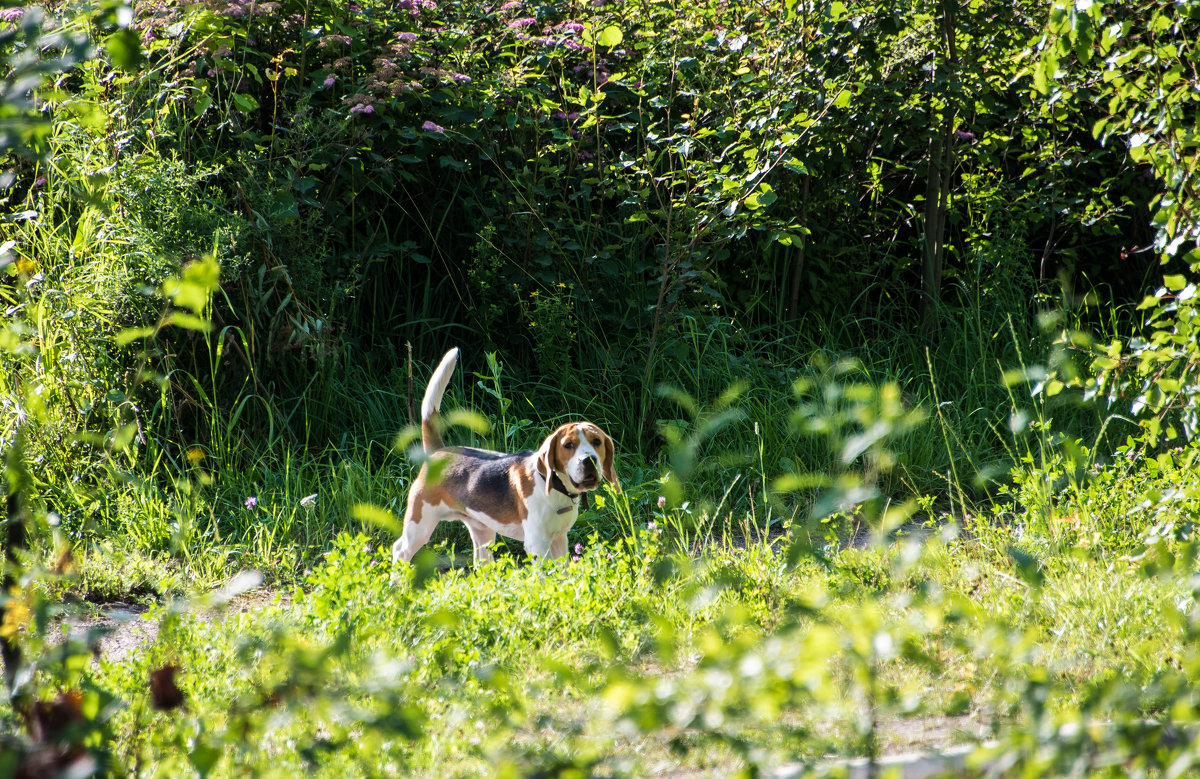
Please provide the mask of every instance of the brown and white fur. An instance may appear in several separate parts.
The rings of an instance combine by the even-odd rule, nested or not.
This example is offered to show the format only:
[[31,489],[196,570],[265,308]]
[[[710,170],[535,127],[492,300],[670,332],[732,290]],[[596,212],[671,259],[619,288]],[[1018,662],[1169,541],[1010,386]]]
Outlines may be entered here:
[[567,533],[577,519],[580,502],[586,492],[599,487],[601,475],[620,493],[620,485],[614,470],[613,440],[597,425],[584,421],[564,424],[551,433],[537,450],[508,454],[473,448],[444,446],[437,418],[441,400],[456,365],[459,349],[449,350],[431,377],[422,404],[422,441],[426,459],[409,492],[402,536],[393,544],[393,582],[399,561],[409,562],[441,521],[458,520],[466,525],[473,541],[475,562],[480,565],[493,559],[489,548],[497,534],[523,542],[528,553],[537,557],[559,558],[567,553]]

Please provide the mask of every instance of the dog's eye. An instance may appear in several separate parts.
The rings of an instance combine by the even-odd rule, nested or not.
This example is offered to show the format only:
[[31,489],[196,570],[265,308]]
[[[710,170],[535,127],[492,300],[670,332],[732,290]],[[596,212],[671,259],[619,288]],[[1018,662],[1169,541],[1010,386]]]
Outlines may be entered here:
[[591,442],[593,446],[597,447],[601,445],[601,440],[598,438],[593,438]]
[[568,450],[572,450],[576,447],[576,443],[573,441],[568,441],[563,444],[563,447]]

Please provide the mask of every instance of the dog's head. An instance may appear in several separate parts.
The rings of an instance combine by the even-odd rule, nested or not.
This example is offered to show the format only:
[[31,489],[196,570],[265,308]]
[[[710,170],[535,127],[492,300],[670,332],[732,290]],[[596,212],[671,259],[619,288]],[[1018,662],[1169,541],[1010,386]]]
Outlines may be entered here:
[[622,490],[614,469],[614,449],[611,437],[596,425],[589,422],[573,422],[561,426],[547,438],[537,452],[536,462],[538,471],[545,477],[547,494],[552,490],[552,473],[557,473],[570,491],[586,491],[598,488],[601,476],[611,484],[617,493]]

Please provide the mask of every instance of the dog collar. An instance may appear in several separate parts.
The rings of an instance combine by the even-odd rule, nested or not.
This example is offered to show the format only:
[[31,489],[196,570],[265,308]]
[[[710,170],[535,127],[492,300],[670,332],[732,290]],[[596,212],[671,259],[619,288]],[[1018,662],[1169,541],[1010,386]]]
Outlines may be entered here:
[[589,509],[586,492],[573,493],[568,490],[565,484],[558,475],[556,471],[552,471],[551,482],[551,487],[565,495],[573,501],[579,501],[581,509]]

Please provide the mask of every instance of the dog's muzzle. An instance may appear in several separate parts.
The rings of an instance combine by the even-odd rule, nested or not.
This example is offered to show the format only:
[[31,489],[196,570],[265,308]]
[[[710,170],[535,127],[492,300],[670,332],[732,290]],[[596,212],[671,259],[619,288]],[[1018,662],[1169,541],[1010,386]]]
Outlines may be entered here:
[[579,462],[579,478],[573,478],[577,486],[584,489],[591,489],[599,485],[599,465],[596,457],[592,456],[588,456]]

